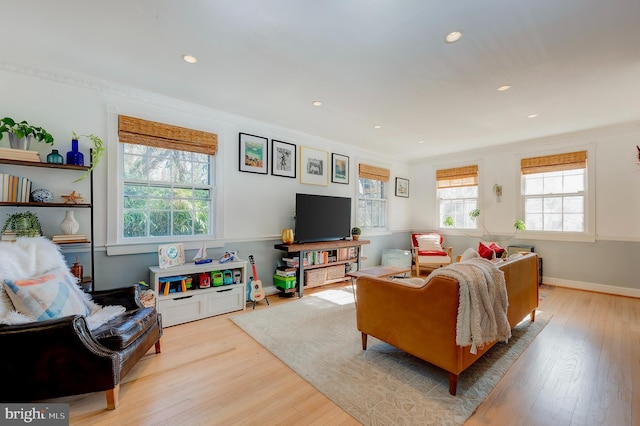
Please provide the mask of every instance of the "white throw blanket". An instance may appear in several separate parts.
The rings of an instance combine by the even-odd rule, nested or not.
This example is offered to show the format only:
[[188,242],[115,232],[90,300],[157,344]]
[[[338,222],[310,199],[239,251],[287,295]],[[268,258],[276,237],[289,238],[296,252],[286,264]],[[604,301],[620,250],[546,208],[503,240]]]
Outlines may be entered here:
[[506,341],[511,337],[511,332],[507,317],[508,301],[504,273],[490,261],[482,258],[476,258],[437,269],[428,276],[427,283],[432,279],[438,276],[450,277],[457,280],[459,284],[459,304],[456,329],[456,344],[460,346],[471,346],[470,351],[473,355],[477,353],[477,348],[482,348],[484,344],[497,340]]
[[[25,279],[43,274],[56,268],[63,268],[72,282],[78,281],[69,271],[59,246],[44,237],[36,237],[34,238],[18,238],[16,242],[0,242],[0,324],[10,325],[36,321],[35,319],[16,311],[2,284],[4,279],[14,280]],[[89,329],[93,330],[108,321],[125,312],[125,308],[121,306],[101,306],[92,301],[91,297],[76,285],[75,288],[83,298],[90,312],[86,318]]]

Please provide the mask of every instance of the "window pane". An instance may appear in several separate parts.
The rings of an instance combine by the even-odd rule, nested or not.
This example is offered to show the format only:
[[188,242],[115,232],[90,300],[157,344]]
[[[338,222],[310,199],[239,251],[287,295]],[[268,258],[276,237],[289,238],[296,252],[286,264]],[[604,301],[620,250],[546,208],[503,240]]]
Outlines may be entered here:
[[541,214],[531,214],[527,213],[526,215],[525,213],[525,218],[526,228],[529,230],[539,230],[539,231],[543,230],[543,215]]
[[543,194],[543,179],[539,174],[534,175],[530,175],[525,181],[524,188],[524,194],[526,195]]
[[525,211],[528,213],[542,213],[542,204],[543,199],[541,198],[527,198],[525,202]]
[[167,236],[171,235],[169,231],[169,225],[171,216],[169,211],[153,211],[150,215],[150,236]]
[[544,230],[549,231],[562,231],[562,214],[544,214]]
[[127,144],[123,144],[123,238],[130,238],[210,235],[213,215],[213,188],[211,184],[211,164],[209,155]]
[[123,230],[124,228],[124,237],[142,237],[146,236],[147,217],[145,212],[133,210],[129,211],[125,210],[123,215],[124,219],[123,224],[124,222]]
[[[477,208],[477,202],[478,186],[469,186],[467,187],[443,188],[438,190],[438,195],[440,199],[440,226],[444,228],[477,229],[478,225],[469,215],[471,211]],[[453,226],[447,226],[443,224],[447,217],[452,217],[454,224]]]
[[555,194],[562,193],[563,189],[562,184],[563,184],[563,180],[562,176],[553,176],[549,177],[544,177],[544,187],[543,194]]
[[576,196],[574,197],[565,197],[563,201],[563,211],[566,213],[583,213],[584,203],[584,197],[580,196]]
[[585,169],[533,174],[522,176],[524,201],[525,221],[528,230],[539,230],[561,232],[584,232],[584,216],[586,199],[584,194],[585,184]]
[[564,214],[564,220],[563,225],[564,231],[568,231],[579,232],[584,229],[584,214]]
[[577,173],[565,176],[564,181],[564,192],[575,193],[584,191],[584,174],[582,170],[581,173]]
[[386,228],[386,210],[385,183],[377,180],[359,178],[358,183],[358,188],[359,192],[358,197],[357,225],[363,228],[371,228],[382,229]]

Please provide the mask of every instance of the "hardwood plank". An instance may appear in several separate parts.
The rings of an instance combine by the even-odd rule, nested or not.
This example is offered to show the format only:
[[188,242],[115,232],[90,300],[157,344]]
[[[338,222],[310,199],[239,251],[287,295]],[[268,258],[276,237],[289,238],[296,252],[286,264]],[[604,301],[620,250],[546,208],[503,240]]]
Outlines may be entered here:
[[[104,392],[58,399],[57,402],[70,402],[71,425],[146,425],[169,424],[195,425],[355,425],[359,423],[309,384],[229,320],[233,313],[164,329],[163,353],[157,356],[152,349],[126,377],[120,389],[120,407],[107,412]],[[639,424],[640,418],[640,299],[543,286],[538,317],[551,317],[549,324],[522,354],[466,424],[472,425],[516,424],[549,425]],[[295,300],[269,296],[271,306]],[[344,284],[308,290],[316,292]],[[267,309],[267,304],[259,303],[255,309]]]

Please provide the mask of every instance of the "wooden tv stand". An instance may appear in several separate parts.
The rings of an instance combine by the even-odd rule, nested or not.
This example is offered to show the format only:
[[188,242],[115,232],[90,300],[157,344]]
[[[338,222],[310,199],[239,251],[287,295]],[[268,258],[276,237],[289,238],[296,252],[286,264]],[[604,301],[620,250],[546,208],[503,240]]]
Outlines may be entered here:
[[[361,246],[371,243],[369,240],[335,240],[333,241],[328,241],[304,243],[282,244],[276,244],[273,248],[287,252],[289,254],[294,254],[299,257],[298,272],[297,276],[298,280],[297,286],[298,290],[298,296],[302,298],[305,284],[305,270],[310,271],[322,268],[329,268],[337,266],[343,266],[348,263],[357,263],[359,270],[361,263]],[[352,257],[319,264],[312,264],[304,265],[304,260],[307,253],[317,251],[337,251],[340,249],[354,247],[358,250],[355,257]],[[346,281],[350,278],[345,275],[342,275]]]

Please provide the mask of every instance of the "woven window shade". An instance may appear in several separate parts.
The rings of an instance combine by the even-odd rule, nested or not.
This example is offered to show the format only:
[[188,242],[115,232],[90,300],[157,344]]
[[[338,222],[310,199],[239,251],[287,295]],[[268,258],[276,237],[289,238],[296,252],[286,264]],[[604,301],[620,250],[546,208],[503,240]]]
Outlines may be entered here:
[[521,160],[521,171],[523,175],[537,173],[569,170],[582,169],[586,168],[587,164],[587,151],[580,151],[576,152],[529,158],[525,158]]
[[364,164],[359,164],[359,177],[362,178],[377,180],[385,182],[389,181],[390,175],[390,169],[382,168]]
[[150,146],[160,148],[193,152],[202,154],[215,155],[217,148],[217,134],[144,120],[137,118],[119,115],[119,130],[118,134],[120,143],[127,143]]
[[470,186],[478,186],[478,166],[476,165],[447,169],[436,170],[436,178],[439,189],[444,188],[448,188]]

